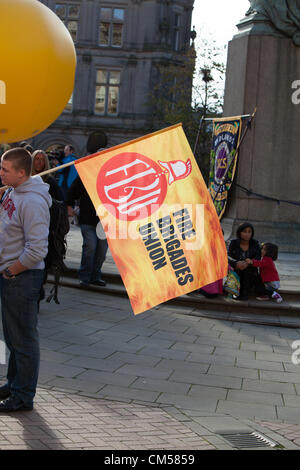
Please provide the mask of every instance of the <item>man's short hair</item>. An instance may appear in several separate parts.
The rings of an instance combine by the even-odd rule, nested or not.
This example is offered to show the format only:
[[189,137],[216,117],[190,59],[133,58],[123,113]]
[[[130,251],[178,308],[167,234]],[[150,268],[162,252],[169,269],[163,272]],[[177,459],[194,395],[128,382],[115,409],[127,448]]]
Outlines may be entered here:
[[25,171],[26,176],[30,176],[32,171],[32,159],[31,155],[27,150],[23,148],[18,147],[9,150],[4,153],[1,158],[2,160],[11,161],[12,165],[16,171],[17,170],[24,169]]

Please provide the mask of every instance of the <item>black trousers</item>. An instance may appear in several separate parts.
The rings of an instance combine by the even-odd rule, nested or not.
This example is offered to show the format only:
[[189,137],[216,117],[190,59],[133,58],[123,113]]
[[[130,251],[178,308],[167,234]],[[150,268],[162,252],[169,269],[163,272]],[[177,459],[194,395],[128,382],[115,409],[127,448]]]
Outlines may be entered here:
[[240,278],[240,295],[247,297],[250,291],[253,289],[257,295],[265,295],[264,290],[265,289],[258,272],[257,269],[249,265],[245,270],[236,270],[236,271]]

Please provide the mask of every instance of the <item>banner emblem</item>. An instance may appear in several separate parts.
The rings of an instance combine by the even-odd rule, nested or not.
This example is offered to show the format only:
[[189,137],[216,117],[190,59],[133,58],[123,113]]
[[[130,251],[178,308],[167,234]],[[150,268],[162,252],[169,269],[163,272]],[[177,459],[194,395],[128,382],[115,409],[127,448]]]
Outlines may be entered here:
[[99,171],[97,179],[97,191],[100,199],[108,211],[110,211],[117,219],[130,221],[137,220],[150,216],[159,209],[164,202],[167,192],[167,182],[170,186],[174,181],[185,178],[191,173],[192,166],[189,158],[186,163],[180,160],[167,162],[155,161],[141,154],[133,152],[129,152],[116,155],[105,163]]

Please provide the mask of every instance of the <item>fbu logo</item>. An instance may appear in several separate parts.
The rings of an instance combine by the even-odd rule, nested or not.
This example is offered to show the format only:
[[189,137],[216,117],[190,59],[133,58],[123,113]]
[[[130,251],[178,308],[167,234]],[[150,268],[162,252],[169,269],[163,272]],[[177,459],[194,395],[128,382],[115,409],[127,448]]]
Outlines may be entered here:
[[116,155],[105,163],[99,173],[97,181],[97,186],[98,194],[102,202],[109,211],[113,211],[118,219],[130,221],[137,219],[144,218],[146,214],[142,209],[146,211],[147,215],[151,215],[154,207],[159,207],[164,201],[167,191],[167,183],[163,171],[158,164],[147,157],[137,153],[129,152]]
[[291,97],[292,103],[296,105],[300,104],[300,80],[294,80],[291,86],[294,90],[295,89],[297,90],[293,92]]
[[0,80],[0,104],[6,104],[6,85],[4,81]]
[[293,364],[298,365],[300,364],[300,340],[297,340],[293,342],[291,346],[293,350],[294,348],[295,350],[292,355],[291,359]]
[[97,182],[97,189],[99,197],[107,209],[109,211],[119,219],[129,221],[141,219],[149,216],[159,208],[164,203],[168,188],[173,182],[188,177],[192,170],[192,165],[190,159],[185,162],[181,160],[177,160],[164,162],[159,160],[158,162],[138,153],[132,152],[126,152],[114,156],[103,165],[98,175]]

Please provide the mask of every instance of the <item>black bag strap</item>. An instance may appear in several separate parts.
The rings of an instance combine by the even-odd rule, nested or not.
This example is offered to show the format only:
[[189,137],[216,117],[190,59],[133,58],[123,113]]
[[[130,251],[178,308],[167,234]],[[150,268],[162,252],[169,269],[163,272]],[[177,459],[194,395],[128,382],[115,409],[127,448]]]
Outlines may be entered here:
[[60,277],[60,271],[56,266],[54,274],[54,285],[50,292],[50,295],[46,298],[47,303],[50,303],[52,299],[54,300],[56,304],[60,304],[57,294],[58,294],[58,288]]

